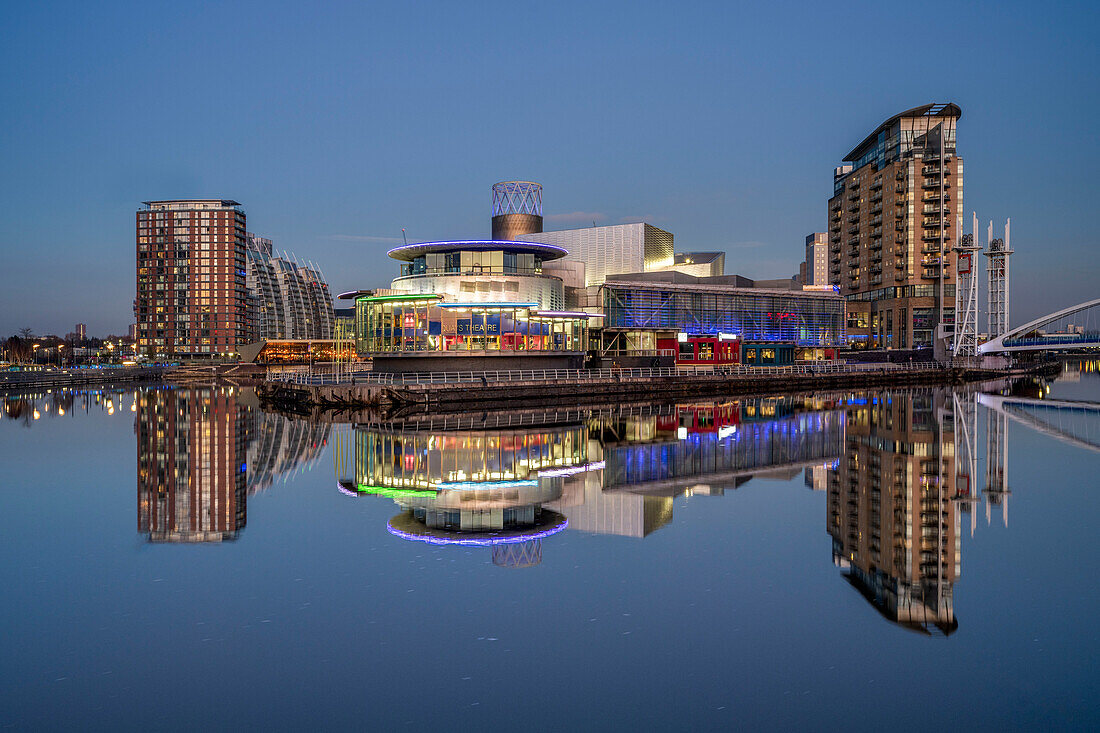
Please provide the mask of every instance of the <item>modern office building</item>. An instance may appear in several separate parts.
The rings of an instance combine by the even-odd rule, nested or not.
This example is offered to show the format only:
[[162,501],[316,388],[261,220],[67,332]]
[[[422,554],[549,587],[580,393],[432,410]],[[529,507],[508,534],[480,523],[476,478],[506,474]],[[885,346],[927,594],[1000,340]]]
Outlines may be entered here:
[[86,324],[82,323],[77,323],[74,332],[76,339],[80,342],[87,340],[87,328]]
[[564,286],[561,278],[544,272],[542,263],[564,257],[567,250],[557,246],[534,242],[495,240],[464,240],[409,244],[389,250],[389,256],[402,262],[400,275],[392,281],[391,287],[394,291],[411,294],[438,294],[453,302],[532,302],[544,309],[560,309],[564,307]]
[[290,340],[333,339],[334,311],[329,287],[318,267],[302,265],[290,255],[278,256],[274,254],[271,240],[248,233],[247,238],[246,281],[251,300],[250,306],[253,340]]
[[219,199],[144,201],[145,209],[136,212],[136,293],[134,308],[137,325],[137,350],[139,354],[154,356],[203,356],[232,355],[251,338],[246,281],[246,251],[245,214],[237,201]]
[[807,235],[805,242],[805,259],[800,273],[803,286],[823,286],[832,284],[829,278],[828,264],[829,254],[828,237],[825,232],[818,232]]
[[960,519],[956,493],[953,425],[941,390],[925,394],[895,394],[854,400],[846,407],[846,452],[829,476],[827,495],[827,530],[832,539],[834,564],[845,569],[848,580],[888,619],[903,626],[927,632],[952,633],[958,625],[953,606],[953,586],[960,574]]
[[882,123],[844,158],[845,164],[834,169],[834,192],[828,204],[829,278],[847,301],[847,331],[852,346],[859,348],[919,348],[932,346],[935,335],[949,336],[954,319],[955,256],[953,252],[961,228],[963,161],[957,154],[956,127],[962,111],[955,104],[929,104],[897,114]]
[[645,223],[626,224],[526,234],[524,240],[552,245],[567,252],[563,260],[583,263],[585,267],[585,286],[597,286],[613,275],[667,269],[675,264],[673,249],[673,237],[671,233]]
[[727,363],[777,364],[791,361],[835,358],[835,351],[844,341],[844,302],[835,293],[763,286],[772,284],[737,276],[697,278],[675,272],[615,276],[602,285],[603,317],[602,345],[620,352],[676,349],[677,362],[701,365]]

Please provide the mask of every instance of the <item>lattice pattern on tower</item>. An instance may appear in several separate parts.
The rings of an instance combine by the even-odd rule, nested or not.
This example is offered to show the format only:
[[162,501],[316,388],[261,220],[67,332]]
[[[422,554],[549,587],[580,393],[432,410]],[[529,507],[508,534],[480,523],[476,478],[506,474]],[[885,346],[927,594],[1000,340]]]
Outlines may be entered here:
[[492,216],[496,216],[508,214],[527,214],[541,217],[543,213],[542,202],[542,184],[526,181],[505,181],[494,184],[492,190],[493,195]]
[[492,561],[494,565],[505,567],[518,568],[532,567],[542,562],[542,545],[541,540],[533,540],[527,542],[496,545],[492,546]]

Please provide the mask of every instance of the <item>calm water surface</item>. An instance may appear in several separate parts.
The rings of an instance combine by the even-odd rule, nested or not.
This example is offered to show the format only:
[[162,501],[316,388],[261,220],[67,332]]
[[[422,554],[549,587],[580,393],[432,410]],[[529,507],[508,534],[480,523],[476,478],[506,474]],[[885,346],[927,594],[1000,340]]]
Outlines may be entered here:
[[611,409],[411,416],[372,424],[313,424],[263,412],[251,390],[235,388],[121,390],[5,399],[0,425],[0,586],[0,726],[16,729],[295,729],[528,730],[794,728],[1095,728],[1100,720],[1097,523],[1100,518],[1100,362],[1071,362],[1057,380],[990,386],[986,394],[940,389],[615,406]]

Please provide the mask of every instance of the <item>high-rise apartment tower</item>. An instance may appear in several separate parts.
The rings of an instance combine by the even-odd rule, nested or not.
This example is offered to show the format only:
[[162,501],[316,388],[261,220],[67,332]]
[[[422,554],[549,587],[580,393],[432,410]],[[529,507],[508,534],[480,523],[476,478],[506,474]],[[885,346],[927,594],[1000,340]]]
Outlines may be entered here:
[[251,339],[245,269],[246,250],[245,214],[236,200],[208,200],[144,201],[146,208],[136,213],[136,294],[134,309],[137,322],[137,349],[139,354],[170,356],[209,356],[232,354]]
[[887,119],[845,157],[845,164],[834,170],[834,193],[828,204],[829,282],[838,286],[847,303],[847,334],[853,346],[867,348],[918,348],[932,346],[935,335],[950,336],[954,320],[955,282],[953,249],[961,227],[963,161],[956,152],[956,127],[962,111],[955,104],[929,104],[906,111]]
[[830,284],[828,269],[828,238],[826,232],[816,232],[806,236],[805,243],[805,266],[802,285],[820,286]]

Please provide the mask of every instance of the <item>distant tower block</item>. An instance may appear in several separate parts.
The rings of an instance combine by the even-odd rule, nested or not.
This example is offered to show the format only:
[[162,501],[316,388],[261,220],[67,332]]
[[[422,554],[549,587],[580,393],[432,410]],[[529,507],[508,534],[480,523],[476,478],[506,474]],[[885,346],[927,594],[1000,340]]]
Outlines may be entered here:
[[521,238],[526,234],[541,233],[543,229],[542,186],[538,183],[523,181],[505,181],[493,184],[492,223],[492,239],[513,241]]
[[991,221],[988,230],[988,250],[984,253],[988,258],[988,321],[989,335],[991,339],[1006,333],[1009,327],[1010,283],[1009,257],[1013,251],[1010,247],[1010,218],[1005,225],[1004,239],[992,238],[993,226]]

